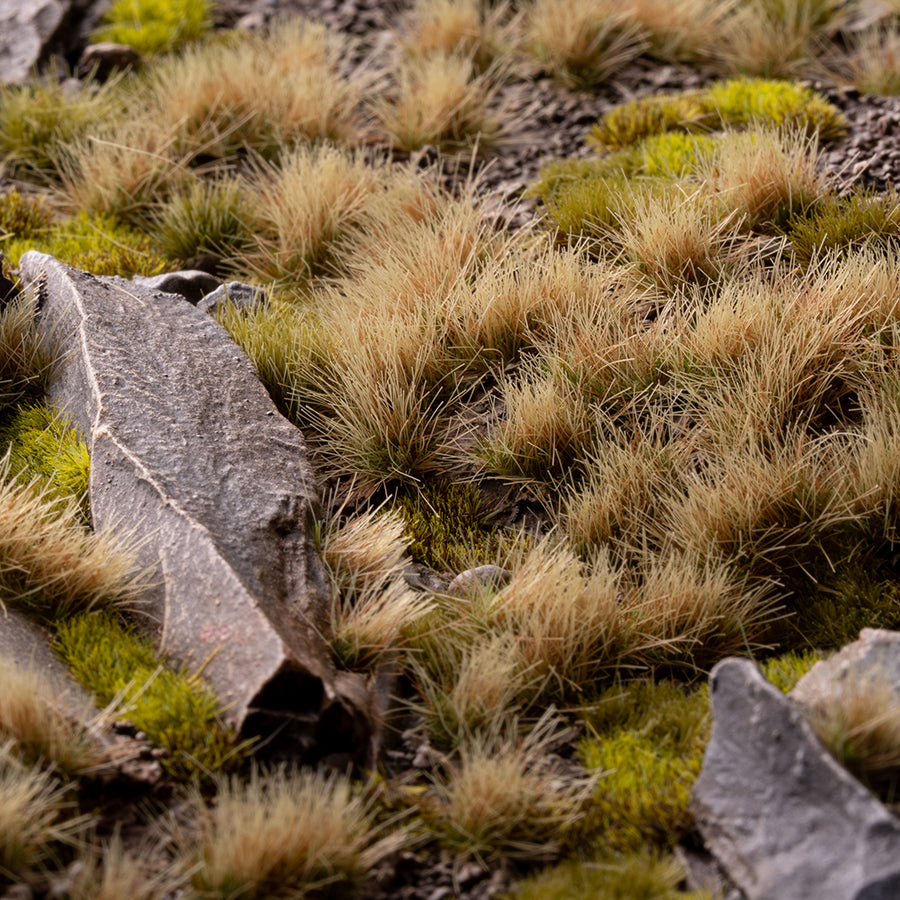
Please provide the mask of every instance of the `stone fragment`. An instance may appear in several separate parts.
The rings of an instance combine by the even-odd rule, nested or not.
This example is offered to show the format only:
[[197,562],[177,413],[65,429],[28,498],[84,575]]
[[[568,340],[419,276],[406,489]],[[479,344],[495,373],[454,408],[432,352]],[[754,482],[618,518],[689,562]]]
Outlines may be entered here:
[[450,583],[447,590],[448,594],[457,595],[464,594],[482,585],[501,588],[508,584],[512,577],[512,573],[508,570],[499,566],[489,564],[466,570],[455,577]]
[[265,290],[240,282],[233,281],[222,285],[202,297],[197,304],[198,309],[213,315],[223,306],[229,304],[240,310],[249,310],[256,306],[265,304],[268,300],[268,296]]
[[155,276],[134,276],[133,282],[151,291],[162,292],[179,295],[195,305],[204,295],[220,286],[220,280],[206,272],[201,270],[182,270],[177,272],[166,273]]
[[129,45],[110,42],[99,42],[87,46],[81,54],[77,68],[77,73],[80,78],[91,76],[100,81],[105,81],[113,74],[120,71],[134,70],[141,66],[143,60],[139,52]]
[[900,632],[866,628],[861,631],[859,639],[828,659],[818,662],[800,680],[791,693],[791,699],[806,709],[824,709],[839,699],[844,685],[851,681],[857,688],[871,678],[890,689],[894,703],[900,706]]
[[27,80],[37,65],[45,56],[47,47],[52,43],[69,15],[71,4],[68,0],[0,0],[0,84],[20,83]]
[[366,753],[372,726],[354,691],[340,689],[330,651],[330,590],[311,532],[317,496],[301,433],[278,414],[250,363],[220,325],[180,297],[117,278],[97,278],[64,265],[49,256],[32,251],[22,256],[19,268],[24,283],[37,285],[41,326],[61,360],[49,383],[50,399],[68,413],[91,447],[90,503],[95,525],[130,528],[139,544],[140,563],[152,573],[153,584],[144,594],[141,610],[160,635],[161,649],[177,662],[202,673],[216,691],[233,725],[249,734],[278,725],[283,738],[290,733],[298,751]]
[[755,664],[747,660],[729,659],[717,664],[710,677],[714,725],[701,772],[693,791],[693,810],[703,839],[729,877],[750,900],[886,900],[900,896],[900,823],[881,803],[830,756],[793,703],[764,679]]

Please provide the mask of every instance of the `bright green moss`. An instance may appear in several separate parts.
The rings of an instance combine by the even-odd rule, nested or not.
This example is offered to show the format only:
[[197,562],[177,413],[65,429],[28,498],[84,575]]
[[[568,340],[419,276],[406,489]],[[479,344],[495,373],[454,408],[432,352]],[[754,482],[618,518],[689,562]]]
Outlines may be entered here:
[[662,95],[645,98],[618,106],[605,115],[590,130],[588,141],[608,150],[622,149],[633,145],[647,138],[673,130],[686,132],[709,130],[716,125],[716,121],[702,95],[696,92]]
[[619,857],[602,858],[595,861],[568,861],[545,871],[520,883],[512,895],[517,900],[710,900],[708,892],[689,892],[678,889],[685,876],[682,867],[673,857],[644,850]]
[[190,42],[200,39],[210,31],[212,23],[210,0],[115,0],[104,17],[105,25],[92,36],[94,41],[109,41],[127,44],[142,54],[150,54],[175,50]]
[[10,240],[3,249],[8,255],[12,264],[16,265],[22,254],[29,250],[37,250],[48,254],[71,266],[99,275],[115,275],[130,277],[135,274],[155,274],[165,270],[168,264],[153,240],[135,229],[121,224],[111,217],[91,216],[83,212],[39,234]]
[[716,83],[706,90],[648,97],[618,106],[605,115],[590,131],[588,141],[608,150],[625,148],[651,137],[672,131],[687,133],[727,128],[740,129],[756,124],[780,126],[817,135],[824,140],[836,139],[847,132],[846,122],[836,108],[810,89],[785,81],[761,79],[733,79]]
[[235,747],[233,734],[223,723],[219,705],[211,690],[196,676],[192,676],[182,669],[172,669],[154,650],[151,642],[111,614],[97,613],[75,616],[58,624],[58,649],[77,679],[96,696],[99,705],[104,706],[116,700],[124,704],[123,714],[153,742],[169,752],[162,763],[172,775],[185,776],[195,772],[212,773],[230,769],[240,762],[241,750]]
[[820,652],[809,650],[803,651],[792,651],[766,661],[762,666],[762,671],[765,677],[776,687],[785,693],[790,692],[804,675],[824,656]]
[[711,137],[704,135],[692,135],[673,131],[648,138],[639,144],[637,148],[642,159],[641,173],[648,176],[672,176],[681,177],[694,171],[702,160],[711,156],[715,147],[715,142]]
[[752,79],[733,79],[713,84],[705,91],[704,100],[708,107],[720,117],[723,124],[729,127],[740,128],[755,124],[769,124],[804,131],[810,136],[817,133],[822,140],[832,140],[843,136],[847,130],[846,122],[835,107],[811,89],[788,81],[756,78]]
[[79,503],[84,521],[89,520],[88,489],[90,462],[88,448],[71,426],[52,409],[40,404],[26,404],[16,409],[0,427],[0,453],[8,452],[10,456],[10,473],[28,481],[37,480],[48,496],[62,500],[76,499]]
[[699,773],[709,728],[708,702],[705,690],[688,693],[674,683],[637,681],[623,688],[610,689],[586,718],[593,736],[583,740],[579,748],[580,760],[587,769],[605,773],[598,782],[584,827],[599,849],[608,852],[634,852],[649,846],[668,848],[674,846],[693,827],[689,806],[693,783]]
[[815,258],[830,252],[843,254],[863,246],[883,246],[900,241],[900,195],[893,189],[879,195],[865,189],[842,198],[830,197],[815,205],[808,216],[794,218],[788,222],[786,229],[797,260],[806,266]]

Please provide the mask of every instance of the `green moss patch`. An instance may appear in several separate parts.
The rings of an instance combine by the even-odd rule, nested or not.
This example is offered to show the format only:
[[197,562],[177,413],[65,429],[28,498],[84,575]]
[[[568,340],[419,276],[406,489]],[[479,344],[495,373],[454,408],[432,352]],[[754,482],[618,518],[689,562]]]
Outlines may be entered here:
[[169,267],[166,258],[161,254],[157,245],[150,237],[107,216],[92,216],[83,212],[44,231],[12,239],[2,248],[14,266],[27,250],[36,250],[48,254],[71,266],[100,276],[113,275],[129,277],[135,274],[156,274]]
[[211,5],[208,0],[115,0],[104,16],[104,24],[93,36],[93,41],[108,41],[126,44],[143,54],[150,54],[174,50],[190,42],[198,40],[208,33],[212,26]]
[[89,484],[90,460],[88,448],[68,422],[47,406],[36,404],[26,404],[16,409],[0,427],[0,452],[8,451],[10,458],[10,473],[28,481],[36,480],[48,496],[62,500],[75,499],[79,503],[84,521],[89,519],[87,492]]
[[122,704],[124,715],[153,742],[168,751],[161,763],[171,774],[183,777],[195,773],[213,773],[232,769],[240,762],[241,753],[234,743],[234,736],[223,722],[222,712],[214,695],[198,676],[181,669],[172,669],[154,650],[151,642],[112,614],[99,613],[71,617],[58,625],[58,649],[77,679],[96,696],[99,705],[104,706],[114,701]]

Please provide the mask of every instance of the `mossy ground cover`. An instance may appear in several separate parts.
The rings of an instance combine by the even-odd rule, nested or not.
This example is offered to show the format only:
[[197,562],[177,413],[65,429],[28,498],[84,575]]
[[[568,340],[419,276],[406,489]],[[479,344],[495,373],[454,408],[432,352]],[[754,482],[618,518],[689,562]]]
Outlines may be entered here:
[[[78,855],[84,897],[106,879],[142,876],[127,892],[154,899],[179,888],[209,897],[346,894],[401,847],[512,871],[510,892],[524,897],[689,897],[671,851],[692,829],[688,800],[710,727],[703,678],[725,654],[752,654],[781,688],[865,626],[895,627],[900,617],[896,552],[900,437],[898,212],[894,193],[840,192],[817,168],[817,154],[847,127],[823,96],[780,76],[797,73],[839,32],[834,3],[799,23],[785,4],[636,3],[615,14],[610,4],[542,0],[522,8],[422,0],[401,23],[394,55],[351,66],[361,47],[312,21],[283,21],[264,33],[203,38],[208,9],[191,34],[167,24],[176,2],[113,4],[107,27],[136,27],[154,57],[141,72],[63,92],[51,81],[0,90],[0,150],[19,188],[0,197],[0,248],[11,263],[36,247],[98,274],[149,274],[195,257],[213,257],[221,272],[268,287],[270,305],[218,317],[253,360],[278,406],[302,431],[331,502],[318,539],[332,579],[336,662],[366,676],[397,668],[399,708],[432,763],[403,772],[386,757],[375,777],[267,768],[264,749],[237,746],[199,673],[174,671],[128,624],[128,605],[139,591],[128,555],[109,536],[93,533],[83,504],[87,452],[40,398],[49,360],[35,340],[28,297],[0,312],[0,439],[7,454],[0,497],[0,601],[26,610],[53,629],[62,655],[102,704],[115,702],[165,755],[168,787],[194,785],[154,846],[123,849],[104,839],[71,843],[88,826],[60,761],[28,758],[5,727],[0,784],[38,824],[4,857],[2,877],[42,889]],[[541,70],[570,85],[599,84],[641,53],[647,59],[714,61],[722,77],[705,88],[624,103],[587,130],[593,157],[550,162],[529,190],[539,201],[540,227],[510,235],[486,212],[475,179],[407,160],[423,144],[478,157],[504,136],[503,85]],[[891,728],[866,731],[862,707],[819,723],[835,752],[877,786],[894,778],[863,763],[890,757]],[[457,595],[411,588],[404,576],[414,561],[445,579],[485,562],[507,568],[509,580],[470,585]],[[765,72],[741,51],[766,38]],[[695,32],[698,16],[710,23],[707,47]]]

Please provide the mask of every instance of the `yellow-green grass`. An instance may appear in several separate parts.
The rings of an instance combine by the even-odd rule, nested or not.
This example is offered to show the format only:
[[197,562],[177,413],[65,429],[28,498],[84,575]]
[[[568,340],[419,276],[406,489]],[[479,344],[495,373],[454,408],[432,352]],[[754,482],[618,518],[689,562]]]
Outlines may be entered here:
[[153,743],[167,751],[162,761],[166,771],[181,777],[194,773],[207,775],[234,767],[240,763],[246,746],[236,746],[234,733],[224,724],[222,711],[213,692],[198,675],[170,667],[154,650],[150,639],[140,635],[113,615],[106,613],[90,613],[66,618],[56,624],[58,649],[77,679],[94,695],[101,706],[116,702],[127,716]]
[[176,50],[186,43],[198,40],[210,30],[212,23],[212,8],[208,0],[115,0],[104,13],[102,26],[92,35],[92,40],[127,44],[143,55]]

